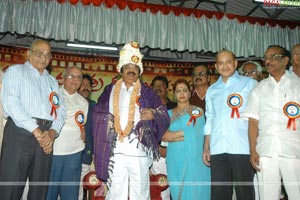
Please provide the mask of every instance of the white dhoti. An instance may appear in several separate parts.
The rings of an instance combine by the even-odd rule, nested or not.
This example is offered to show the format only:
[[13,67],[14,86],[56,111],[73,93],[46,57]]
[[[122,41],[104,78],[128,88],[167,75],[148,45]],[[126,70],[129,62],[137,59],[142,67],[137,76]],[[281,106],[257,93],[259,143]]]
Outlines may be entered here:
[[260,164],[261,172],[257,172],[259,183],[259,190],[260,200],[275,200],[280,199],[281,189],[281,178],[283,179],[283,183],[285,188],[288,195],[289,200],[300,200],[300,160],[293,158],[280,157],[276,151],[272,158],[268,157],[260,157]]
[[149,169],[152,163],[152,159],[145,157],[133,156],[129,156],[122,154],[115,154],[113,160],[114,160],[113,173],[110,173],[111,185],[106,196],[106,200],[128,200],[128,196],[130,200],[150,200],[150,190],[149,173]]

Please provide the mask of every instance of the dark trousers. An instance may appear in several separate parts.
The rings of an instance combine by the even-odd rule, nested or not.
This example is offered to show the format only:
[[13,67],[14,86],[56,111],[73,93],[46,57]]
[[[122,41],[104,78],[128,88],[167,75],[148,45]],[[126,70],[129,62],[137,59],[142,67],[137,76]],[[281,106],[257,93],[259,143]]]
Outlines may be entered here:
[[219,154],[217,155],[211,155],[211,180],[212,184],[211,191],[211,200],[232,200],[233,186],[234,186],[236,193],[237,200],[254,200],[255,198],[253,183],[254,172],[249,161],[250,161],[250,156],[241,154]]
[[[46,155],[43,150],[39,145],[33,134],[21,128],[17,127],[11,118],[9,118],[4,129],[3,140],[0,163],[0,199],[5,200],[19,200],[22,196],[26,180],[29,178],[29,190],[27,200],[42,200],[46,199],[47,192],[50,175],[52,158],[52,154]],[[40,127],[41,130],[47,130],[51,127]]]

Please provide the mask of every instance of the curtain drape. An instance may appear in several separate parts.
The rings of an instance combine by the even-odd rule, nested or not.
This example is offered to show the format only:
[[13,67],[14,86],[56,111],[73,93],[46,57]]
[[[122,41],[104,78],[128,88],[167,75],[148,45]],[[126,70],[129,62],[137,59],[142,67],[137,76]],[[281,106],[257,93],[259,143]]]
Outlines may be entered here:
[[204,16],[196,19],[193,15],[189,16],[180,15],[176,17],[172,12],[167,15],[158,12],[154,14],[149,10],[142,12],[138,10],[132,11],[127,8],[120,10],[116,5],[109,9],[102,3],[99,7],[93,6],[83,6],[80,2],[75,6],[68,3],[61,4],[56,1],[40,1],[28,0],[24,1],[16,0],[0,0],[0,33],[8,32],[22,34],[29,34],[49,39],[69,41],[102,42],[109,44],[123,44],[132,40],[138,41],[141,47],[147,46],[153,48],[167,49],[181,51],[209,51],[216,52],[223,48],[231,50],[238,56],[262,56],[268,45],[275,44],[281,45],[289,49],[295,44],[300,42],[300,30],[299,26],[293,29],[288,27],[282,28],[279,25],[272,27],[268,25],[250,24],[249,22],[241,23],[236,19],[230,19],[225,16],[218,20],[215,16],[210,19]]

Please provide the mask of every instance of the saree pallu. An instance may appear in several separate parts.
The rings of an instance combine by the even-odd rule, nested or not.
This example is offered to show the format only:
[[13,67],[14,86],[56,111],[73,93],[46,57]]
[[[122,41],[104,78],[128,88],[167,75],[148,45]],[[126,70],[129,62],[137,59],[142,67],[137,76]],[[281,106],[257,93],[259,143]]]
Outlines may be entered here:
[[[210,168],[204,165],[202,158],[203,149],[204,137],[203,129],[205,124],[204,114],[201,116],[196,118],[196,121],[188,124],[191,118],[190,114],[187,112],[182,115],[183,116],[175,117],[176,119],[172,121],[169,130],[174,131],[182,130],[184,133],[184,140],[177,142],[170,142],[168,143],[166,160],[167,164],[167,168],[168,180],[170,185],[170,189],[171,195],[173,200],[210,200]],[[170,116],[171,118],[173,114],[172,110],[168,110]]]

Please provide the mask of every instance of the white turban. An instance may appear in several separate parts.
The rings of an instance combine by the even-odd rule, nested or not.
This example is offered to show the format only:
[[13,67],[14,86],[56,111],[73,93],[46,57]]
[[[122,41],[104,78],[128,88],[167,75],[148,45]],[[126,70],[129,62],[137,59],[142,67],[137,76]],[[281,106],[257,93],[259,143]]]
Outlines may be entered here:
[[132,64],[137,65],[140,69],[140,74],[144,73],[143,72],[143,67],[142,60],[143,56],[140,51],[138,42],[133,41],[132,42],[125,44],[123,48],[121,50],[119,56],[120,54],[119,62],[117,66],[117,71],[120,72],[122,67],[127,64]]

